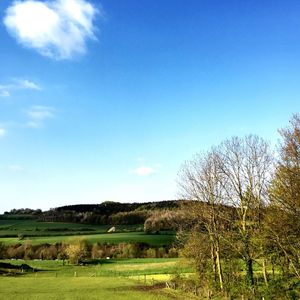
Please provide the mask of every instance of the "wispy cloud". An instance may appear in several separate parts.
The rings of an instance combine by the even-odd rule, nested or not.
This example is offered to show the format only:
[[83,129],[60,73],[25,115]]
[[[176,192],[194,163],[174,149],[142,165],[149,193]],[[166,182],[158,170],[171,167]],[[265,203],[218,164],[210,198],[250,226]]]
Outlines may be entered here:
[[92,4],[85,0],[58,0],[46,1],[26,0],[24,1],[15,1],[6,11],[6,15],[4,19],[4,23],[7,29],[17,40],[21,44],[26,47],[34,49],[42,55],[58,60],[63,59],[72,59],[75,55],[86,53],[86,42],[90,39],[95,39],[95,30],[94,21],[98,11]]
[[0,138],[3,138],[6,134],[6,130],[5,129],[0,127]]
[[37,90],[41,90],[41,87],[37,84],[32,81],[25,79],[20,79],[16,81],[19,83],[19,88],[28,89]]
[[24,169],[21,165],[15,164],[11,165],[9,165],[8,168],[9,171],[15,173],[21,172],[25,170]]
[[0,84],[0,97],[10,97],[12,92],[16,90],[34,90],[38,91],[42,89],[38,84],[30,80],[26,79],[14,79],[8,84]]
[[10,97],[10,93],[6,87],[1,85],[0,86],[0,97]]
[[29,120],[27,124],[28,127],[37,128],[43,127],[42,126],[43,124],[46,119],[50,119],[54,117],[55,115],[55,110],[53,107],[45,106],[32,106],[27,112],[27,114],[29,118]]
[[136,168],[132,170],[132,174],[133,173],[140,176],[147,176],[152,174],[157,173],[160,166],[160,164],[156,164],[153,166],[141,166]]

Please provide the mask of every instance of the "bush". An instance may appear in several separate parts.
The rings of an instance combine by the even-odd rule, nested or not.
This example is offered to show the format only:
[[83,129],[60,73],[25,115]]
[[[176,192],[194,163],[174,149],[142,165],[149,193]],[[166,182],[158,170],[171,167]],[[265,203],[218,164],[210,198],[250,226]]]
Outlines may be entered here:
[[67,246],[65,250],[70,262],[74,264],[80,264],[78,263],[82,261],[83,257],[84,259],[87,255],[87,245],[85,240],[78,240]]

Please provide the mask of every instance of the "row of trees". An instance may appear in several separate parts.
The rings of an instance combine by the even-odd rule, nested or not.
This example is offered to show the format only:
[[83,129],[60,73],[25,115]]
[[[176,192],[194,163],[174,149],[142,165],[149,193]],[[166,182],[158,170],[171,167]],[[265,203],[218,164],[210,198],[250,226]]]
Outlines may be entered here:
[[27,244],[11,245],[6,245],[0,242],[0,255],[1,259],[22,259],[29,260],[36,259],[49,260],[60,259],[64,261],[67,260],[73,264],[78,264],[87,260],[94,259],[119,258],[163,258],[161,257],[169,258],[178,257],[178,250],[171,246],[152,247],[145,243],[130,243],[108,244],[102,244],[98,243],[90,244],[84,239],[78,239],[66,244],[64,243],[36,245]]
[[[257,297],[258,288],[257,281],[254,277],[254,264],[260,268],[266,290],[270,282],[267,266],[272,265],[273,275],[279,270],[285,278],[300,278],[300,151],[300,117],[296,115],[291,119],[291,124],[288,128],[280,130],[282,141],[276,154],[272,151],[269,143],[254,135],[250,135],[243,138],[235,137],[226,140],[206,153],[197,154],[194,159],[185,163],[180,173],[180,185],[182,196],[186,199],[194,200],[186,208],[186,214],[198,221],[186,242],[184,250],[185,255],[194,258],[202,282],[211,282],[216,289],[222,292],[228,291],[236,276],[238,282],[245,273],[244,282],[250,297]],[[238,262],[242,260],[244,273],[233,268],[232,261]],[[200,229],[205,227],[205,233]]]

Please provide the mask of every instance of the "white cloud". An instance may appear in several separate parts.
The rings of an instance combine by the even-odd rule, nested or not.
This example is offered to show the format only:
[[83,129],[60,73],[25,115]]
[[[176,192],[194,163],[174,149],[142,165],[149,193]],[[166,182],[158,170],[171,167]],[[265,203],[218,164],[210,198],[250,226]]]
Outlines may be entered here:
[[90,3],[85,0],[58,0],[46,1],[27,0],[23,1],[16,1],[7,9],[4,23],[7,29],[17,39],[19,43],[26,47],[35,49],[42,55],[50,57],[54,59],[70,59],[79,54],[84,54],[86,51],[86,43],[88,39],[95,39],[95,27],[93,23],[98,10]]
[[21,172],[25,169],[20,165],[15,164],[13,165],[8,166],[9,171],[12,172]]
[[27,126],[34,128],[40,128],[43,124],[46,119],[49,119],[54,117],[55,115],[55,110],[53,107],[45,106],[32,106],[27,112],[28,118],[29,116],[29,122],[28,120]]
[[41,90],[42,88],[36,83],[30,80],[26,79],[15,79],[9,84],[0,85],[0,97],[9,97],[11,96],[11,92],[15,90]]
[[23,80],[19,80],[19,87],[24,89],[41,90],[41,87],[35,83],[31,81],[26,79],[21,79]]
[[10,97],[10,93],[6,88],[5,86],[1,86],[0,84],[0,97]]
[[6,130],[4,128],[0,128],[0,138],[4,137],[6,134]]
[[151,174],[156,173],[156,170],[153,168],[149,166],[141,166],[133,170],[132,171],[132,172],[140,176],[146,176]]

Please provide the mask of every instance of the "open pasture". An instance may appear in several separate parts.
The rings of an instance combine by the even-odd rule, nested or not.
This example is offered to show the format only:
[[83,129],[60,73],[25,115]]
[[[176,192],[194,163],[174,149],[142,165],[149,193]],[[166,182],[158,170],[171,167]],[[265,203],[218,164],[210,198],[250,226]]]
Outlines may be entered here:
[[116,225],[116,232],[111,233],[107,233],[107,230],[113,226],[111,225],[89,225],[72,223],[56,222],[40,222],[33,220],[16,220],[10,219],[8,220],[0,220],[0,242],[11,245],[28,243],[33,245],[44,244],[67,243],[75,239],[85,239],[89,244],[98,243],[108,243],[112,244],[125,243],[147,243],[153,246],[169,245],[174,241],[175,237],[172,232],[163,232],[160,234],[144,234],[142,225]]
[[132,259],[130,260],[106,260],[92,261],[87,265],[81,266],[67,265],[63,266],[62,261],[4,261],[11,263],[20,265],[24,262],[34,268],[37,272],[30,272],[15,276],[6,276],[1,278],[0,283],[0,299],[98,299],[143,299],[147,300],[158,299],[164,300],[171,299],[190,299],[176,292],[165,289],[163,283],[159,284],[159,281],[166,281],[171,275],[177,272],[188,272],[186,267],[178,265],[178,259]]
[[28,243],[34,245],[44,244],[67,243],[72,242],[73,240],[78,238],[86,240],[89,244],[98,243],[108,243],[112,244],[125,243],[146,243],[152,246],[157,246],[168,245],[174,242],[175,236],[171,234],[146,234],[143,232],[125,232],[123,233],[114,233],[92,234],[82,234],[79,236],[68,235],[64,236],[60,235],[55,236],[49,235],[51,236],[26,237],[21,240],[18,237],[0,238],[0,242],[11,245],[14,244],[21,244]]
[[[41,222],[34,220],[6,219],[4,220],[0,220],[0,237],[16,237],[20,234],[27,236],[42,236],[71,235],[90,234],[105,233],[113,225],[91,225],[74,223],[60,222]],[[120,232],[143,231],[143,225],[116,225],[116,232]]]
[[12,278],[11,277],[1,279],[0,284],[0,299],[4,299],[8,300],[13,299],[19,299],[26,300],[39,299],[64,300],[71,299],[75,300],[84,299],[128,299],[132,300],[137,299],[153,300],[158,299],[165,300],[171,298],[161,293],[161,291],[154,291],[152,292],[139,290],[134,281],[123,278],[115,278],[113,279],[108,277],[94,278],[84,277],[86,278],[36,278],[32,277]]
[[27,264],[39,272],[31,272],[25,273],[27,277],[33,276],[42,277],[53,277],[58,275],[61,277],[71,277],[76,273],[76,277],[95,276],[120,276],[125,277],[133,275],[168,274],[172,274],[190,272],[190,268],[184,264],[180,264],[178,258],[139,258],[135,259],[110,259],[88,260],[83,265],[63,264],[63,261],[59,260],[3,260],[1,261],[15,265]]

